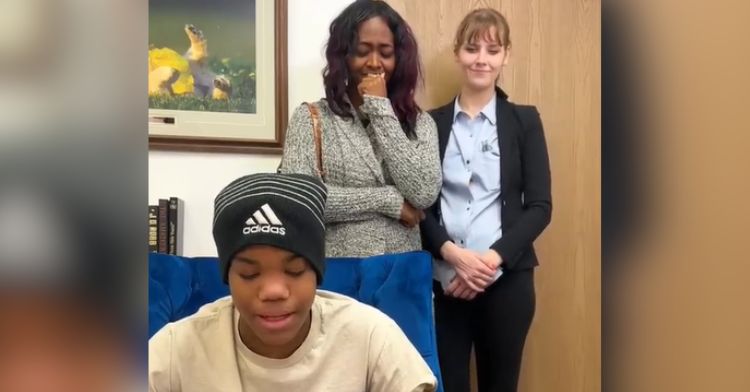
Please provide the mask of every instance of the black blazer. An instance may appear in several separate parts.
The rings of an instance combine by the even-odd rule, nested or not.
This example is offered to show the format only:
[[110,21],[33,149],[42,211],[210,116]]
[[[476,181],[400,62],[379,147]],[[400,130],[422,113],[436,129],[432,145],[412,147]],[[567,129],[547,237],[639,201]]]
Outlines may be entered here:
[[[539,264],[533,246],[533,242],[550,222],[552,205],[551,200],[551,180],[548,154],[541,119],[536,107],[519,105],[508,101],[508,97],[501,89],[497,88],[496,110],[498,121],[497,125],[501,164],[501,196],[498,202],[502,202],[502,237],[490,247],[503,257],[503,268],[509,270],[519,270],[531,268]],[[422,235],[423,247],[436,257],[440,257],[440,247],[447,241],[452,241],[441,223],[440,196],[435,203],[424,212],[426,216],[420,226]],[[453,124],[454,100],[430,112],[437,125],[438,132],[440,157],[442,163]]]

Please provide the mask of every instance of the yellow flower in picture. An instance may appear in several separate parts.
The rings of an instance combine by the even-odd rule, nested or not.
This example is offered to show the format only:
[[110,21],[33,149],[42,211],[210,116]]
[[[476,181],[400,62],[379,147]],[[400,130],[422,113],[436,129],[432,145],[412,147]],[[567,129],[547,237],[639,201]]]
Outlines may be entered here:
[[[172,94],[179,95],[192,93],[194,88],[194,80],[190,70],[188,61],[181,55],[172,49],[168,48],[157,48],[149,50],[148,56],[149,62],[149,79],[158,77],[162,74],[154,71],[160,68],[165,67],[171,68],[175,70],[179,73],[179,77],[174,82],[171,86]],[[149,85],[158,84],[158,81],[149,80]]]

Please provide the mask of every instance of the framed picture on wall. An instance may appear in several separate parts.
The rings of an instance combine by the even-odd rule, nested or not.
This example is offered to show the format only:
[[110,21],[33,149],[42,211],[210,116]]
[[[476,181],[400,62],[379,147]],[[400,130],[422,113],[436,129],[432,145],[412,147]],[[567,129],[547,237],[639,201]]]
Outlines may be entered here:
[[148,98],[149,102],[149,148],[156,149],[261,153],[281,153],[287,118],[287,0],[149,0]]

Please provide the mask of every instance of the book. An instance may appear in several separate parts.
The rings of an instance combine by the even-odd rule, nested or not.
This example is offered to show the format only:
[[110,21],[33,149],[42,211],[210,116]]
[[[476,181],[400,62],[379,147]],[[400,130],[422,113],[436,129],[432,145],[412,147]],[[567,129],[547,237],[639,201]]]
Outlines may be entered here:
[[168,253],[174,255],[182,255],[182,241],[181,237],[182,233],[183,209],[183,201],[177,197],[170,197],[169,200],[169,215],[168,213],[169,228]]
[[169,208],[169,199],[159,199],[158,204],[157,232],[158,246],[157,251],[160,253],[168,253],[169,249],[169,224],[168,220],[169,214],[168,212]]
[[148,205],[148,236],[149,252],[158,252],[158,205]]

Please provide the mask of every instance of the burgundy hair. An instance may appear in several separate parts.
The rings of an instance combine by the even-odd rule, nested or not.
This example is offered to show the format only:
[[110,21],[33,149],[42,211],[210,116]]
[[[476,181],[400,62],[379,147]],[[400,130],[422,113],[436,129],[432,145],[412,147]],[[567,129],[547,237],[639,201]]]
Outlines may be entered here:
[[372,0],[357,0],[346,8],[331,24],[329,30],[330,35],[326,48],[327,64],[323,71],[323,75],[326,97],[329,107],[339,116],[353,118],[350,104],[346,101],[347,83],[350,78],[347,59],[354,54],[358,43],[358,28],[361,23],[374,17],[381,17],[390,28],[394,36],[396,63],[395,68],[387,85],[388,97],[406,135],[411,138],[416,138],[415,130],[417,117],[421,110],[414,99],[416,88],[422,76],[417,44],[416,40],[410,28],[400,15],[385,2]]

